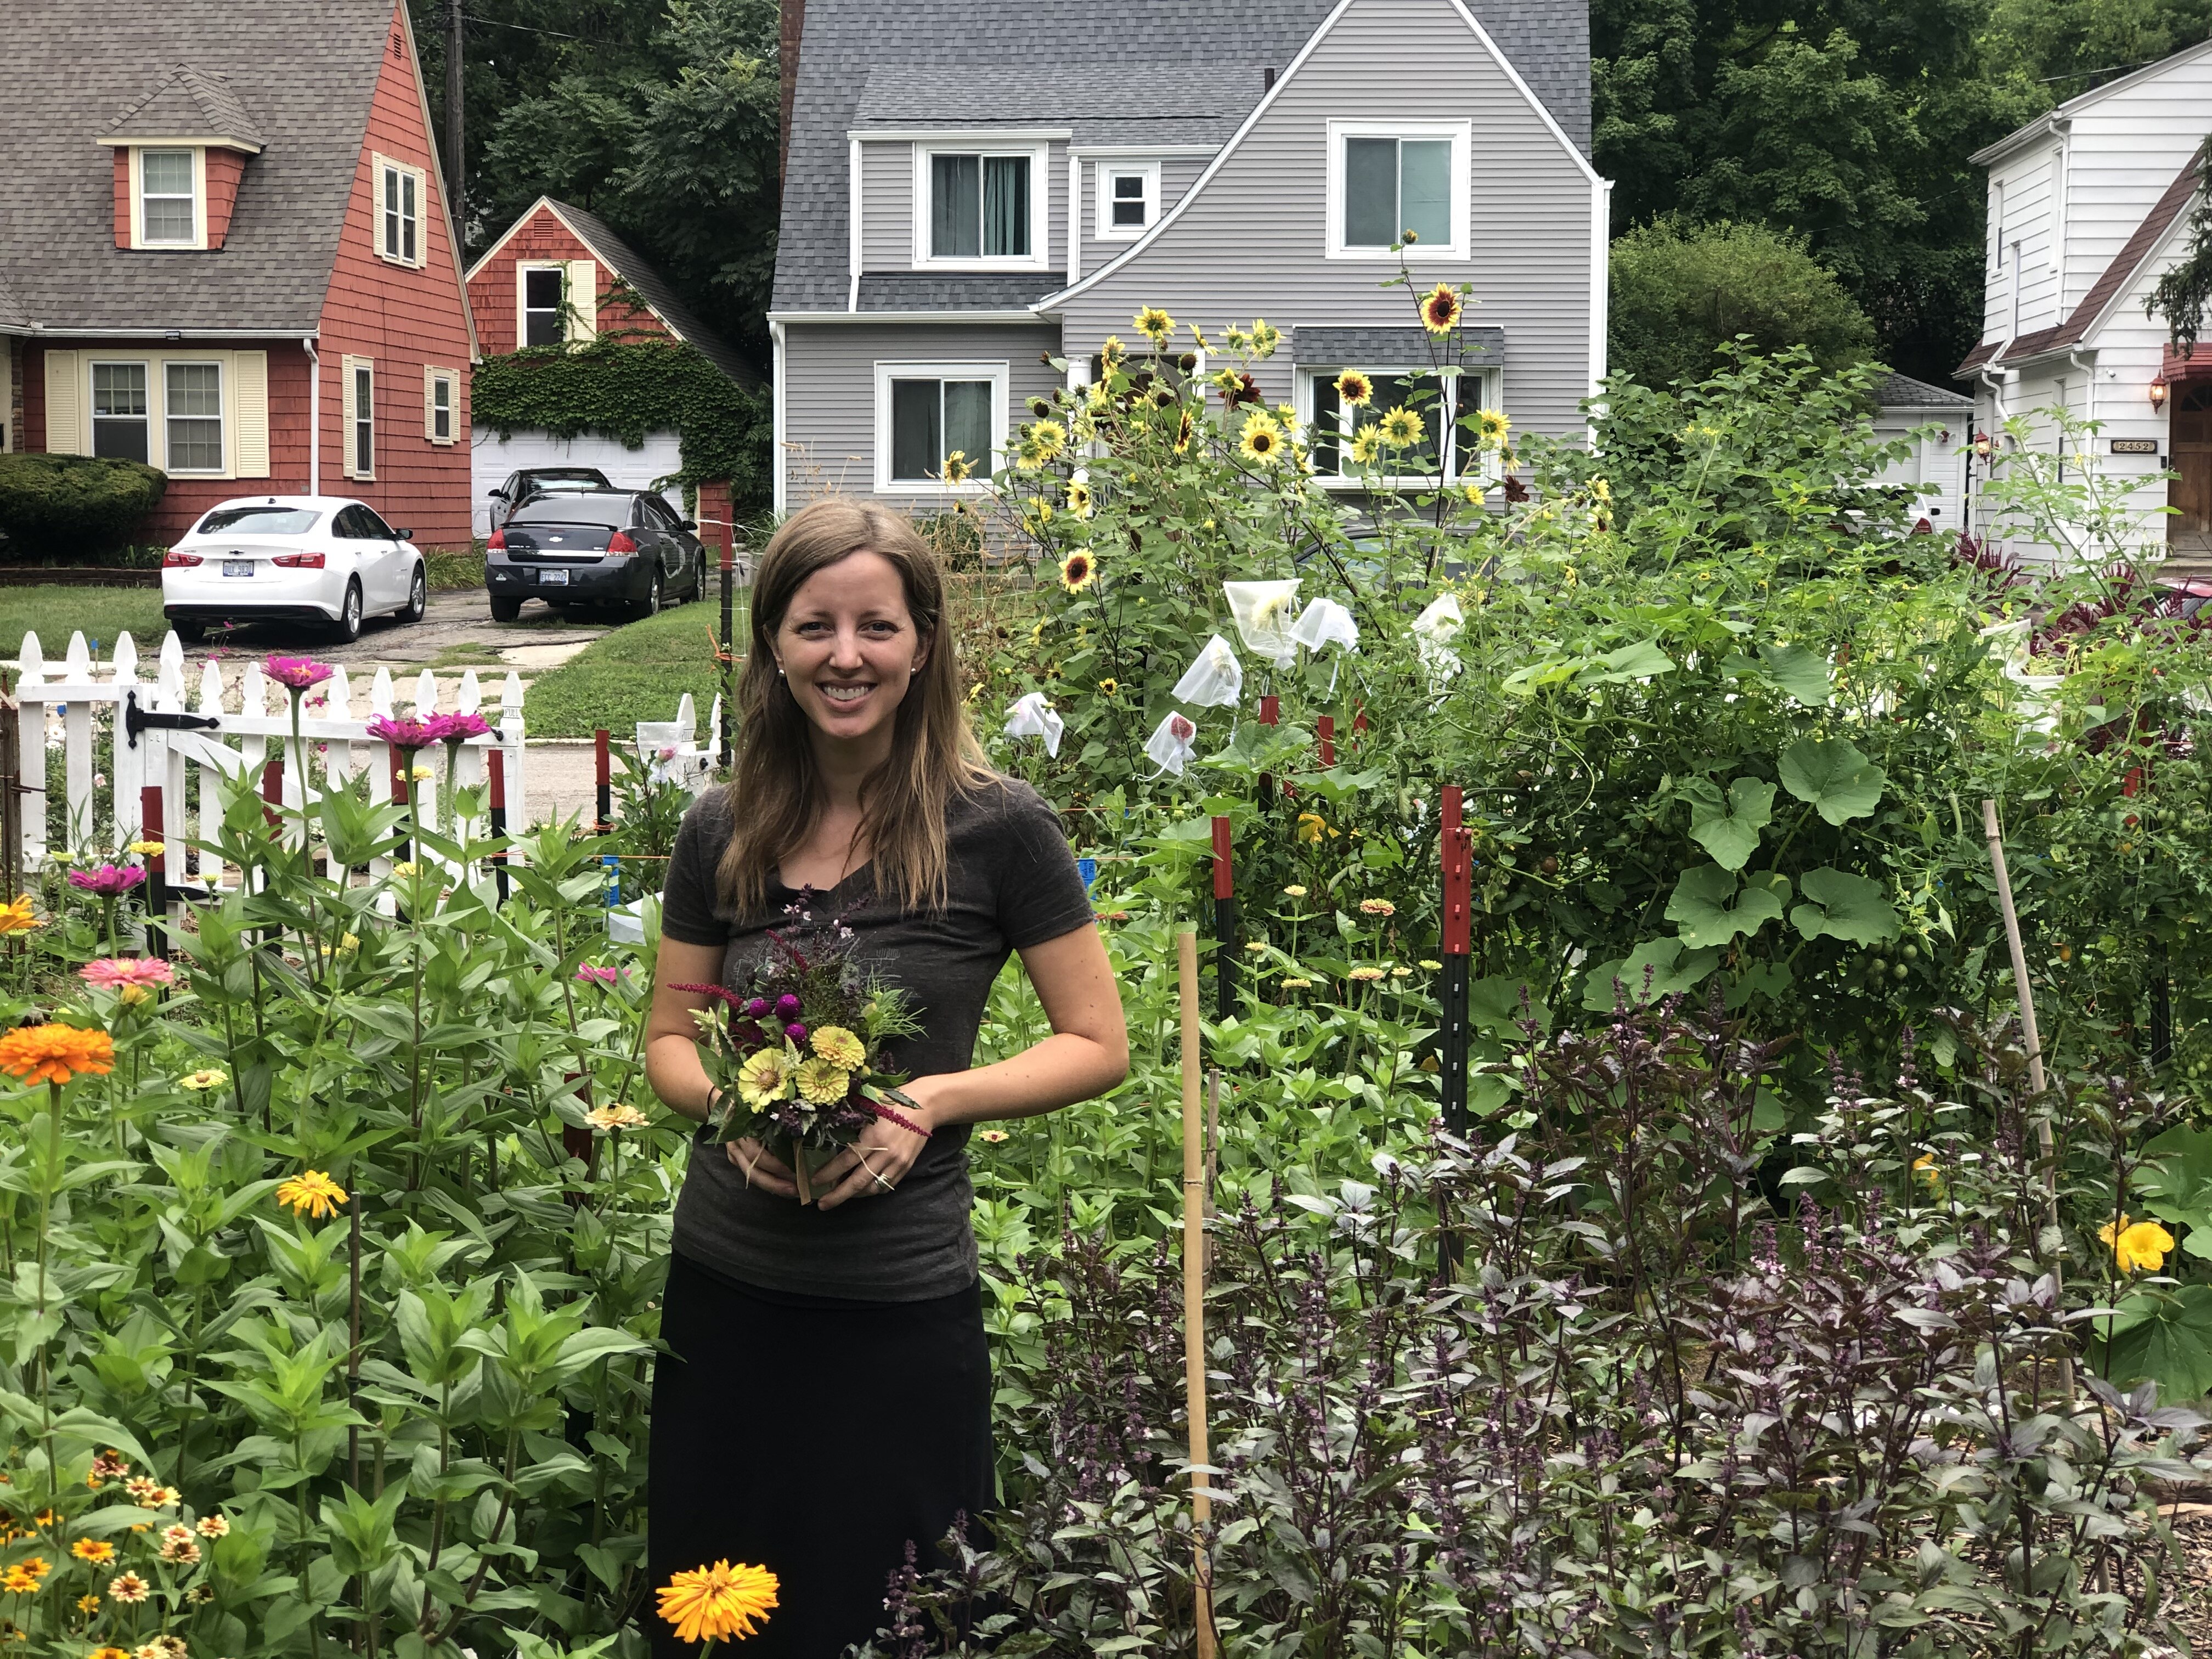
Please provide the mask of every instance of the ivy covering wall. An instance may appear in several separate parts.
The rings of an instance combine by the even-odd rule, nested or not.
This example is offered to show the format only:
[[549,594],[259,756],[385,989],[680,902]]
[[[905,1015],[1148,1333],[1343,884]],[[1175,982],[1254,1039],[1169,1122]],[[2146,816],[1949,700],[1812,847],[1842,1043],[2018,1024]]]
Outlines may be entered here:
[[768,512],[772,496],[770,463],[773,412],[767,387],[753,392],[738,385],[693,347],[664,342],[601,338],[579,347],[549,345],[484,358],[474,373],[471,422],[507,436],[519,430],[543,430],[562,439],[594,433],[636,447],[652,431],[673,429],[679,436],[682,462],[679,481],[687,484],[726,478],[731,486],[734,516],[741,521]]

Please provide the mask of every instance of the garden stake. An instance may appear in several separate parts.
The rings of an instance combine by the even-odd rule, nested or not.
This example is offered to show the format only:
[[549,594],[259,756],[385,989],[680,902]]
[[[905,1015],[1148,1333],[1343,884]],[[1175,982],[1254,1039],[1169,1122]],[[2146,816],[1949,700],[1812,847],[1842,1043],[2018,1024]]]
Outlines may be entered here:
[[[1996,800],[1985,797],[1983,803],[1984,824],[1999,895],[2015,983],[2032,1093],[2039,1099],[2045,1091],[2046,1079],[2022,939],[2006,865]],[[2045,1168],[2045,1226],[2055,1235],[2059,1226],[2055,1148],[2047,1112],[2036,1120],[2038,1146]],[[2070,1404],[2074,1395],[2071,1358],[2062,1357],[2059,1362],[2059,1388]],[[2054,1285],[2063,1288],[2063,1264],[2055,1259],[2051,1264]]]
[[721,764],[726,768],[734,764],[732,727],[733,712],[736,702],[735,659],[733,645],[734,526],[724,526],[720,562],[720,674],[722,684],[720,731],[718,735]]
[[[1440,848],[1443,884],[1440,1060],[1441,1103],[1447,1133],[1462,1139],[1466,1135],[1468,1056],[1468,996],[1471,934],[1471,838],[1463,825],[1462,787],[1446,785],[1442,788]],[[1439,1233],[1440,1275],[1448,1282],[1455,1278],[1462,1252],[1458,1236],[1446,1226]]]
[[[409,763],[397,744],[387,744],[387,752],[390,776],[390,799],[394,805],[410,805],[410,795],[406,772]],[[398,859],[395,862],[404,862],[411,858],[411,837],[403,837],[398,846]],[[408,823],[410,833],[413,826],[410,809]]]
[[[147,931],[149,952],[155,957],[167,960],[170,952],[167,940],[168,902],[166,878],[166,852],[149,854],[144,861],[147,872],[146,898],[149,921]],[[158,784],[142,787],[141,836],[149,842],[164,844],[163,789]]]
[[1331,715],[1321,715],[1316,718],[1316,734],[1319,745],[1321,763],[1325,769],[1335,765],[1334,732],[1334,720]]
[[610,734],[606,728],[597,728],[594,733],[597,821],[594,832],[603,836],[610,833],[612,819],[610,747]]
[[[507,810],[503,752],[495,746],[487,751],[490,827],[495,840],[504,839],[507,827]],[[500,903],[503,904],[508,897],[509,879],[507,869],[507,855],[503,848],[491,854]]]
[[[1204,1180],[1201,1152],[1199,982],[1195,929],[1183,928],[1177,932],[1179,985],[1183,1175],[1183,1261],[1187,1404],[1190,1431],[1194,1576],[1194,1624],[1199,1659],[1213,1659],[1217,1651],[1212,1621],[1209,1568],[1205,1536],[1211,1516],[1203,1301],[1205,1276]],[[1225,830],[1226,819],[1215,818],[1217,839]]]
[[[1273,694],[1267,694],[1259,698],[1258,722],[1261,725],[1273,727],[1279,724],[1279,697]],[[1275,781],[1271,773],[1262,773],[1258,781],[1257,799],[1261,811],[1265,812],[1273,810],[1275,799]]]
[[1234,1012],[1237,975],[1237,920],[1231,860],[1232,838],[1231,819],[1224,815],[1212,817],[1213,888],[1217,942],[1217,1020],[1226,1021]]

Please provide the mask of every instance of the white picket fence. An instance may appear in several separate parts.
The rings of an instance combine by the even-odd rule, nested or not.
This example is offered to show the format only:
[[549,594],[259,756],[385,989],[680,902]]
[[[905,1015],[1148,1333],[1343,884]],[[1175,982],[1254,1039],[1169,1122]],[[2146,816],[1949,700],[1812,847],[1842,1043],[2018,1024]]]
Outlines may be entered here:
[[[140,837],[143,787],[161,787],[165,836],[181,842],[197,823],[187,819],[188,776],[198,768],[198,799],[210,808],[219,799],[217,775],[261,774],[269,759],[282,758],[283,804],[313,806],[325,789],[343,787],[369,769],[371,792],[380,798],[388,788],[392,750],[367,730],[371,720],[399,713],[390,670],[380,666],[368,690],[367,711],[357,713],[344,666],[309,694],[294,744],[289,690],[269,680],[258,659],[240,665],[204,661],[189,704],[183,648],[173,632],[165,637],[151,680],[142,678],[137,647],[127,633],[118,635],[104,673],[78,631],[58,668],[49,667],[36,635],[23,637],[16,696],[23,781],[23,852],[26,868],[37,869],[48,855],[47,757],[58,747],[63,757],[66,851],[111,851]],[[453,772],[457,789],[483,783],[489,753],[501,755],[507,823],[517,829],[528,824],[521,680],[510,671],[501,689],[495,720],[484,709],[477,678],[471,670],[460,678],[452,712],[483,713],[493,731],[462,743]],[[418,755],[433,775],[416,787],[423,822],[442,823],[436,797],[445,777],[442,745]],[[213,723],[200,730],[146,728],[130,735],[126,714],[134,706],[143,714],[203,715]],[[419,719],[438,712],[436,680],[427,668],[416,678],[411,714]],[[106,710],[113,738],[109,772],[99,775],[95,751],[95,711]],[[108,798],[113,828],[93,848],[96,794]],[[226,875],[203,853],[198,884],[217,888]],[[185,880],[181,858],[168,859],[170,881]],[[234,685],[240,713],[226,708]]]

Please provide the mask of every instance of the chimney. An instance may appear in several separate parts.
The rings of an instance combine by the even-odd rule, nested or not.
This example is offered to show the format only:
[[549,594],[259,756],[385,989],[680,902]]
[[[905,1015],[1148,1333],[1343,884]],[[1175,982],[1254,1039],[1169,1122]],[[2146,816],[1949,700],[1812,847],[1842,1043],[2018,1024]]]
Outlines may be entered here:
[[779,185],[787,173],[793,112],[804,23],[805,0],[779,0],[780,143],[779,148]]

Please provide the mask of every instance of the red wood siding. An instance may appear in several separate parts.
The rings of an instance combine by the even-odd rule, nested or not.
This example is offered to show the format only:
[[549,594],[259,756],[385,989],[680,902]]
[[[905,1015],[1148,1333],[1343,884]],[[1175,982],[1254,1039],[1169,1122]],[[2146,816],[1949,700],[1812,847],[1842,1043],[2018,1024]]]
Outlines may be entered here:
[[[307,494],[309,465],[307,422],[310,373],[307,353],[297,338],[220,342],[220,349],[266,350],[268,379],[270,476],[261,479],[172,477],[159,507],[133,532],[133,540],[149,544],[173,543],[199,514],[228,499],[261,494]],[[45,344],[26,341],[22,359],[24,410],[21,448],[35,451],[47,448]],[[144,340],[71,340],[61,348],[94,356],[137,357],[180,348]]]
[[[418,70],[395,8],[380,76],[372,100],[352,194],[320,322],[323,492],[360,496],[394,524],[411,528],[424,548],[468,548],[470,535],[469,343],[466,301],[448,243],[446,215],[418,85]],[[424,169],[426,201],[419,227],[426,261],[418,270],[388,263],[375,253],[374,153]],[[347,356],[371,358],[375,367],[375,479],[361,481],[344,477],[341,360]],[[424,436],[423,374],[428,365],[453,369],[457,376],[454,442],[434,445]]]
[[118,145],[112,150],[113,180],[114,244],[118,248],[129,249],[131,245],[131,216],[130,195],[131,153],[128,147]]
[[568,230],[550,207],[540,204],[468,282],[468,295],[482,349],[487,355],[508,353],[520,348],[517,299],[517,264],[592,258],[598,264],[597,323],[598,333],[667,337],[670,331],[641,301],[630,297],[618,274],[602,261],[599,255]]
[[233,212],[246,160],[242,152],[211,146],[207,149],[205,164],[207,191],[206,213],[207,246],[212,251],[222,247]]

